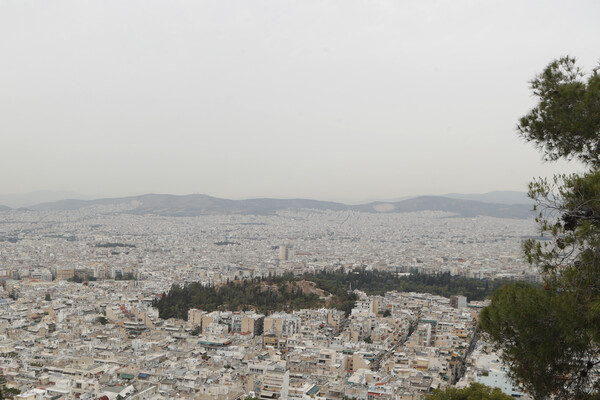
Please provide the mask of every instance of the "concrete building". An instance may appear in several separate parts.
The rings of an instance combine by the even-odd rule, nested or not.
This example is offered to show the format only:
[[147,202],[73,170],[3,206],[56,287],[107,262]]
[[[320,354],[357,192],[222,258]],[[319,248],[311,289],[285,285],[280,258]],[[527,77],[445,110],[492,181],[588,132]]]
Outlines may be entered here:
[[264,319],[264,332],[272,333],[279,337],[288,337],[293,335],[299,332],[301,325],[301,319],[297,316],[291,314],[285,313],[274,313]]
[[286,400],[288,399],[289,385],[289,380],[290,372],[284,367],[278,366],[266,370],[263,379],[263,383],[259,399],[277,399]]
[[287,245],[280,245],[279,248],[279,260],[284,261],[290,260],[289,259],[289,249]]
[[451,296],[450,299],[450,303],[451,307],[456,308],[466,308],[467,306],[467,298],[464,296],[457,295],[459,296]]
[[202,319],[207,313],[208,312],[198,309],[190,309],[188,312],[188,322],[192,324],[201,328],[202,328]]

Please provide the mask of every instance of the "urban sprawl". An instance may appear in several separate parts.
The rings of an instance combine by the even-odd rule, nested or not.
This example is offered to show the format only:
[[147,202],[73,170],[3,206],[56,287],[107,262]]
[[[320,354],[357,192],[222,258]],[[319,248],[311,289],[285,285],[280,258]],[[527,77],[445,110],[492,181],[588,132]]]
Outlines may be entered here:
[[518,385],[513,385],[492,346],[476,333],[478,311],[486,304],[458,295],[448,298],[425,293],[388,292],[374,297],[354,289],[358,299],[348,316],[341,310],[322,308],[263,313],[248,307],[246,311],[189,309],[185,319],[161,319],[154,305],[174,285],[194,282],[217,287],[233,281],[331,271],[377,270],[403,274],[445,274],[481,279],[537,280],[537,273],[521,258],[521,240],[536,235],[533,221],[485,217],[465,218],[442,212],[394,213],[385,214],[321,211],[280,212],[271,216],[225,215],[194,217],[168,217],[126,214],[122,209],[99,206],[67,212],[15,210],[0,213],[0,367],[5,385],[22,391],[17,399],[238,399],[250,396],[262,399],[422,399],[434,389],[478,382],[501,388],[507,395],[524,396]]

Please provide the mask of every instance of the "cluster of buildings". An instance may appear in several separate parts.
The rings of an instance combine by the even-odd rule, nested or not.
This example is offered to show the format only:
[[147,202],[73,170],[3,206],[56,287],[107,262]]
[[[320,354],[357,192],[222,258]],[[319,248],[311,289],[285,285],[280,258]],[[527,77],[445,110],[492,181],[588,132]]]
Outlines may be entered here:
[[465,298],[450,299],[427,294],[389,292],[382,296],[372,296],[356,291],[360,298],[348,317],[342,311],[331,309],[306,309],[287,313],[279,312],[265,315],[252,311],[216,311],[188,310],[188,320],[161,320],[152,306],[154,287],[148,281],[93,281],[84,283],[23,280],[18,283],[20,296],[14,300],[2,293],[0,304],[0,368],[8,386],[21,390],[20,399],[132,399],[236,399],[251,396],[263,399],[406,399],[421,399],[433,389],[496,378],[501,366],[495,353],[477,347],[476,318],[481,304],[466,303]]
[[482,218],[451,218],[443,213],[388,214],[384,215],[349,212],[286,212],[271,216],[216,216],[175,218],[118,214],[107,209],[66,212],[38,212],[16,211],[0,213],[0,373],[8,386],[20,389],[19,399],[236,399],[250,396],[265,399],[421,399],[433,389],[473,382],[497,382],[513,394],[521,393],[509,381],[497,355],[476,336],[476,320],[480,306],[459,295],[451,299],[426,294],[390,292],[380,297],[357,292],[359,299],[349,315],[334,309],[300,310],[263,315],[255,311],[221,310],[217,311],[189,310],[187,320],[161,320],[152,304],[175,283],[196,282],[217,285],[229,281],[289,273],[297,274],[357,267],[421,273],[449,272],[453,274],[483,278],[509,277],[535,281],[536,276],[520,257],[520,241],[535,230],[529,221]]
[[537,274],[521,257],[522,239],[535,235],[535,225],[531,220],[501,219],[488,217],[462,218],[440,212],[376,214],[347,211],[341,212],[281,212],[276,215],[220,215],[196,217],[164,217],[153,215],[117,214],[117,210],[92,208],[66,212],[12,210],[0,213],[0,280],[29,278],[49,281],[67,279],[77,280],[134,278],[160,280],[167,290],[172,283],[200,281],[218,284],[229,279],[274,275],[289,272],[297,274],[342,268],[392,269],[403,272],[435,273],[446,272],[456,275],[485,279],[505,278],[523,280],[537,280]]

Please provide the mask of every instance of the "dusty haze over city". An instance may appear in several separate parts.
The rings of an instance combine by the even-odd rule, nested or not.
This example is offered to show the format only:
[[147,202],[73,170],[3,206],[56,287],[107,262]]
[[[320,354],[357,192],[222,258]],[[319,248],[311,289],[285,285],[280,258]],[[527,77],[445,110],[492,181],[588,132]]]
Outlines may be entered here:
[[[428,400],[434,391],[488,385],[510,396],[531,400],[526,378],[513,381],[505,355],[525,355],[527,372],[556,379],[560,387],[600,376],[597,264],[573,262],[581,277],[569,269],[576,243],[600,243],[599,236],[578,236],[577,223],[595,235],[600,213],[590,201],[578,209],[577,194],[553,210],[544,235],[534,218],[526,187],[534,177],[582,171],[578,162],[543,163],[540,151],[517,136],[516,124],[536,103],[527,83],[558,57],[571,54],[588,71],[599,64],[600,1],[456,0],[0,0],[0,398],[33,400]],[[505,330],[527,337],[509,340],[519,351],[505,352],[486,328],[487,314],[509,315]],[[551,279],[540,286],[544,274],[524,254],[551,250],[561,261]],[[568,107],[568,120],[595,130],[597,119],[586,125],[571,115],[595,117],[596,98],[588,96],[584,107]],[[488,312],[508,292],[505,310]],[[560,91],[549,90],[551,96],[566,107]],[[512,323],[535,314],[532,325]],[[570,372],[555,366],[552,360],[569,363]],[[582,337],[596,340],[590,348],[581,345]],[[561,334],[573,320],[576,333]],[[581,282],[594,290],[570,290]],[[563,227],[575,236],[555,236]],[[582,261],[599,252],[581,251]],[[520,351],[530,345],[536,358]]]
[[526,83],[553,59],[569,53],[590,69],[597,64],[600,4],[595,1],[495,1],[148,1],[0,1],[0,94],[3,182],[0,194],[20,194],[39,190],[72,191],[87,197],[116,197],[147,193],[202,194],[234,199],[257,197],[308,198],[356,203],[369,200],[454,192],[481,193],[496,190],[524,191],[532,177],[579,170],[579,164],[547,164],[531,145],[525,145],[515,134],[516,121],[534,104]]

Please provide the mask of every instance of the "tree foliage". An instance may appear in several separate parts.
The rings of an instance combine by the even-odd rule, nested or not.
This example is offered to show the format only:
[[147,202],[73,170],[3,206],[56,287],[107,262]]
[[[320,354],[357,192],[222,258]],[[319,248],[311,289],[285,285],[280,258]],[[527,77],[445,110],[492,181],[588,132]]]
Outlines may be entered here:
[[552,394],[560,393],[562,398],[573,392],[583,393],[580,389],[589,384],[589,371],[596,356],[595,348],[591,345],[590,338],[580,317],[574,313],[575,299],[572,293],[566,292],[561,293],[522,283],[504,286],[494,294],[492,304],[480,313],[480,326],[502,350],[502,357],[509,367],[513,378],[523,383],[527,391],[536,399],[543,399]]
[[521,118],[517,127],[520,134],[526,141],[535,143],[537,147],[543,151],[547,160],[556,160],[562,158],[571,159],[576,158],[593,167],[600,167],[600,78],[597,67],[587,76],[581,68],[577,66],[574,58],[567,56],[554,61],[547,66],[543,72],[531,81],[531,90],[540,102],[527,115]]
[[0,374],[0,400],[7,399],[11,399],[16,398],[14,397],[18,395],[22,392],[19,389],[11,387],[7,387],[6,384],[6,379],[4,375]]
[[370,295],[382,295],[389,291],[429,293],[446,297],[454,295],[464,295],[470,300],[483,300],[491,296],[495,290],[507,282],[500,280],[489,281],[452,275],[448,272],[432,274],[413,274],[406,276],[398,276],[393,272],[376,270],[370,271],[359,269],[347,273],[339,271],[333,272],[321,272],[316,274],[304,275],[303,279],[314,281],[318,287],[333,293],[350,289],[348,288],[361,290]]
[[563,399],[585,399],[600,398],[599,365],[600,361],[600,206],[600,166],[600,80],[597,69],[586,76],[571,57],[565,57],[553,62],[531,82],[531,88],[540,103],[519,121],[518,130],[523,138],[536,144],[544,153],[547,160],[578,159],[591,168],[587,173],[556,176],[551,180],[541,178],[533,181],[529,188],[529,196],[535,200],[540,238],[525,241],[523,247],[526,259],[543,273],[544,287],[539,288],[518,284],[503,288],[494,295],[491,305],[482,312],[479,325],[502,350],[502,358],[510,367],[512,376],[521,381],[535,400],[553,396]]
[[469,387],[461,389],[452,387],[445,390],[435,389],[431,395],[424,398],[427,400],[509,400],[513,398],[505,394],[498,388],[493,388],[477,383],[472,383]]
[[163,295],[161,299],[155,302],[154,306],[158,308],[160,318],[178,318],[187,320],[188,309],[197,308],[206,311],[225,310],[242,311],[253,309],[264,313],[274,311],[280,311],[304,308],[313,308],[325,306],[325,302],[315,293],[304,293],[301,287],[297,285],[287,285],[287,282],[279,282],[269,281],[264,282],[246,280],[239,282],[230,282],[226,285],[217,287],[211,286],[205,286],[200,283],[191,283],[181,286],[174,283],[168,294]]

